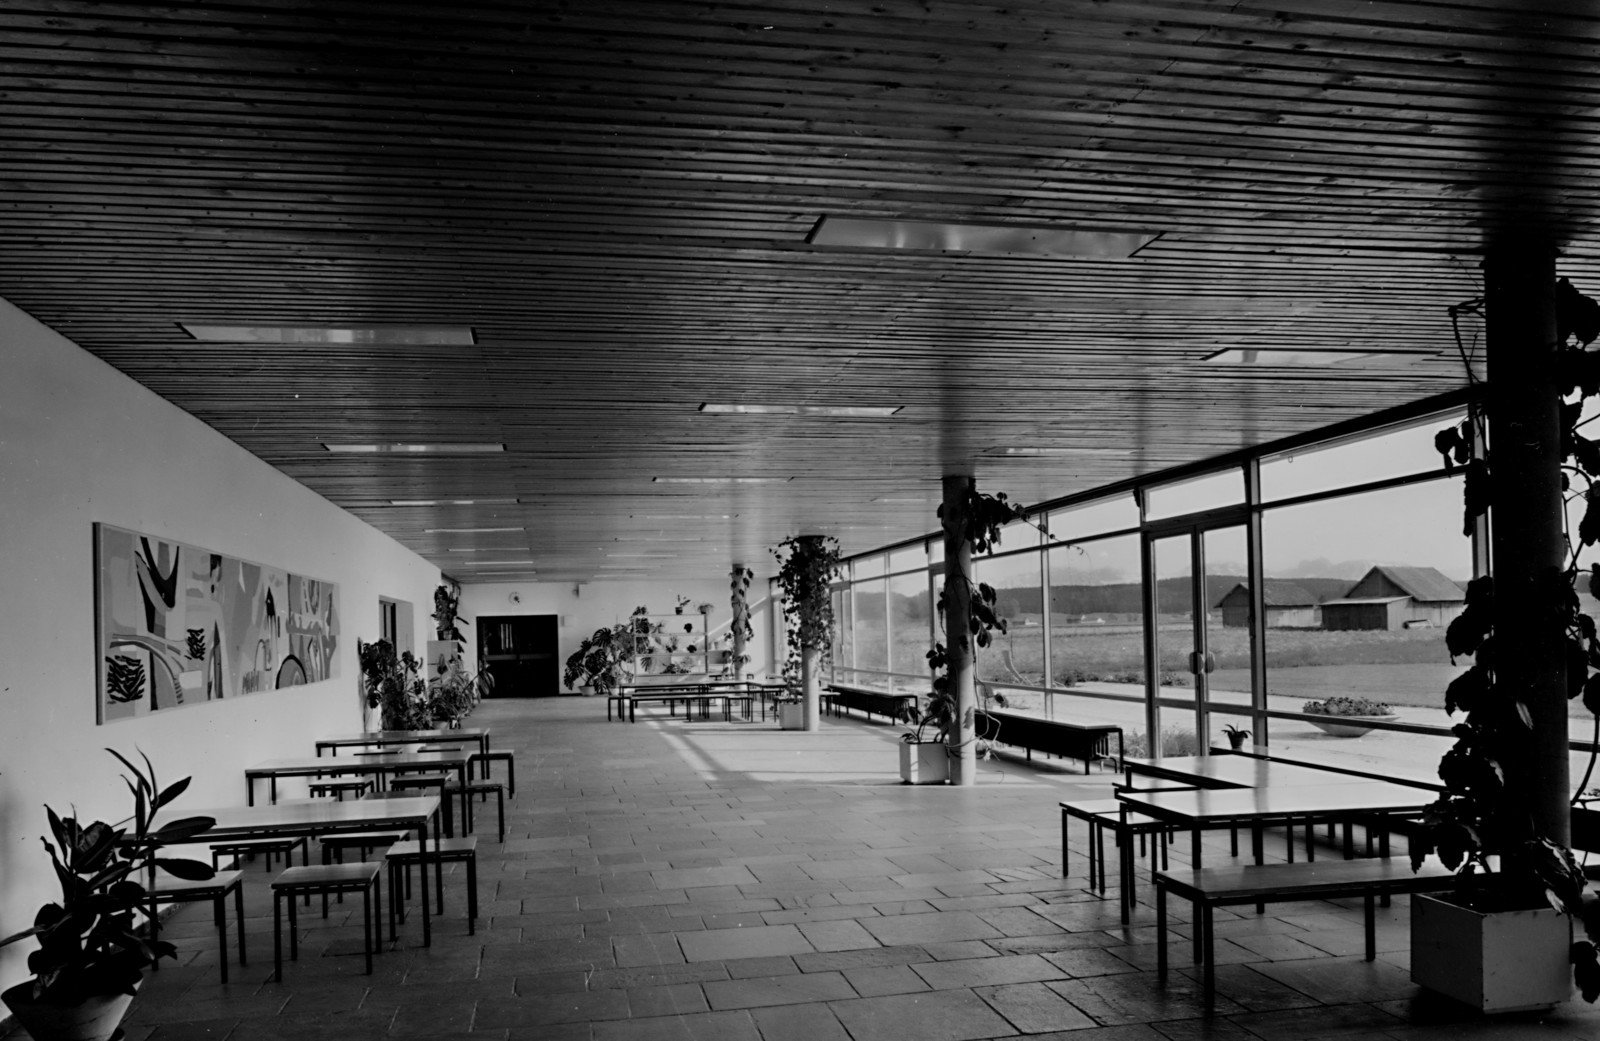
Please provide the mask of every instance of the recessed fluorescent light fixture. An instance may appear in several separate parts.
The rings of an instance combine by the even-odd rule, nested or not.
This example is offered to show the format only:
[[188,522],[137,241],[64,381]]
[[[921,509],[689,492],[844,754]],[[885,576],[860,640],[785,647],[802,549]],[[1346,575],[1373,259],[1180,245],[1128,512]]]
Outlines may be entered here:
[[532,559],[526,560],[503,560],[471,561],[461,562],[465,565],[475,567],[516,566],[529,566],[535,563]]
[[1208,364],[1231,365],[1248,365],[1268,367],[1325,367],[1372,359],[1400,359],[1429,355],[1418,352],[1405,352],[1333,349],[1329,350],[1311,350],[1280,348],[1247,349],[1229,348],[1208,355],[1203,360]]
[[459,505],[463,506],[480,505],[512,505],[517,504],[517,499],[468,499],[464,500],[389,500],[390,506],[427,507],[443,505]]
[[759,404],[704,403],[698,408],[701,413],[732,414],[766,414],[811,415],[846,417],[889,417],[898,414],[905,406],[815,406]]
[[1021,457],[1070,456],[1092,455],[1124,456],[1133,454],[1134,449],[1128,448],[1094,446],[1074,447],[1040,446],[1014,446],[990,449],[984,454],[992,456]]
[[639,565],[600,565],[599,570],[617,571],[633,573],[643,573],[652,569]]
[[876,503],[895,504],[923,504],[929,500],[925,497],[875,497],[871,501]]
[[700,514],[665,514],[663,515],[634,515],[641,519],[678,520],[699,519],[733,519],[739,516],[735,514],[720,514],[716,515]]
[[351,345],[374,346],[399,345],[472,345],[476,343],[474,331],[470,326],[391,324],[342,325],[211,323],[186,322],[180,321],[178,325],[196,340],[206,342]]
[[323,442],[323,446],[328,452],[350,454],[427,454],[444,455],[504,453],[506,449],[504,443],[333,443]]
[[609,558],[669,559],[675,558],[678,554],[674,553],[652,552],[609,552],[605,554]]
[[524,532],[526,527],[479,527],[475,528],[429,528],[423,530],[425,534],[468,534],[491,533],[507,533]]
[[809,244],[855,248],[1081,257],[1100,259],[1127,259],[1160,236],[1158,232],[1081,228],[1055,225],[997,224],[960,224],[922,221],[845,218],[823,215],[805,239]]
[[656,483],[716,484],[725,483],[740,483],[744,484],[767,483],[787,483],[793,478],[771,477],[656,477],[651,480]]

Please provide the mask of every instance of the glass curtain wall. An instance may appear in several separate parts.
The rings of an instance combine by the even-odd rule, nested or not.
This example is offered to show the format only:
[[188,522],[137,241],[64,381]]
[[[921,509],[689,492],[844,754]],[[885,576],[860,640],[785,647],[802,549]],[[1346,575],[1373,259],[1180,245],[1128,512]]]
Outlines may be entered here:
[[[975,560],[975,580],[993,585],[1010,631],[977,657],[978,680],[1015,710],[1045,717],[1123,725],[1132,749],[1156,750],[1148,739],[1149,697],[1157,698],[1164,755],[1221,745],[1223,723],[1252,731],[1254,741],[1333,761],[1382,767],[1399,759],[1423,776],[1450,742],[1442,694],[1459,667],[1451,665],[1442,637],[1474,572],[1474,539],[1461,533],[1461,482],[1441,469],[1432,434],[1462,417],[1447,414],[1245,462],[1206,474],[1055,508],[1031,519],[1050,533],[1042,538],[1032,525],[1012,525],[996,555]],[[857,558],[841,604],[841,670],[854,667],[853,681],[925,690],[928,629],[941,576],[939,539]],[[1330,731],[1311,704],[1337,698],[1366,699],[1383,711],[1353,738]]]

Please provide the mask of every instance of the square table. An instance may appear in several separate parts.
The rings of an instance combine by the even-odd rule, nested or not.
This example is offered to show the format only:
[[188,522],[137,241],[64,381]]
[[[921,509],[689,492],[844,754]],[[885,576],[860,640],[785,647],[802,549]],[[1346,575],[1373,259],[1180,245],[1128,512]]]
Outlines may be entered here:
[[336,757],[340,748],[353,747],[384,747],[414,744],[443,744],[476,742],[481,753],[490,751],[490,730],[486,728],[457,728],[452,729],[404,730],[381,730],[334,736],[315,741],[315,750],[319,757],[326,748]]
[[254,784],[257,779],[267,779],[270,784],[270,801],[277,802],[277,779],[288,777],[308,777],[337,776],[342,774],[371,775],[378,777],[399,767],[417,768],[432,767],[456,771],[459,785],[465,785],[469,753],[462,749],[451,752],[423,753],[399,753],[382,755],[322,758],[310,757],[275,759],[255,764],[244,771],[247,785],[247,803],[254,806]]
[[1270,823],[1418,813],[1438,797],[1435,792],[1410,786],[1373,781],[1257,788],[1196,789],[1175,791],[1121,792],[1117,798],[1133,812],[1192,830],[1192,866],[1200,868],[1202,829],[1223,825],[1250,824],[1255,835],[1254,850],[1257,863],[1263,861],[1259,825]]
[[[417,797],[380,797],[347,801],[309,800],[259,806],[235,806],[192,810],[186,807],[183,815],[213,817],[213,828],[196,836],[196,841],[291,835],[316,836],[333,833],[392,829],[418,832],[419,848],[425,852],[429,849],[429,823],[439,814],[442,800],[436,795]],[[428,872],[420,871],[424,946],[431,945]],[[435,885],[442,884],[442,863],[435,857]],[[433,851],[438,852],[438,828],[434,828]]]

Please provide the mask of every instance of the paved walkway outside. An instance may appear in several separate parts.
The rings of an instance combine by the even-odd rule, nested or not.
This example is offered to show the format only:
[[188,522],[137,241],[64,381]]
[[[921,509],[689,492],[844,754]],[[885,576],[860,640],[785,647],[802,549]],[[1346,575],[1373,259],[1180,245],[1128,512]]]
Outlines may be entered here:
[[[493,727],[495,746],[516,750],[519,787],[503,848],[480,821],[482,919],[476,937],[466,934],[461,874],[447,878],[448,904],[431,949],[420,948],[415,918],[365,977],[351,904],[303,918],[301,958],[272,983],[269,874],[258,864],[248,872],[250,965],[219,985],[210,910],[189,906],[169,926],[184,961],[151,976],[126,1023],[127,1041],[418,1038],[518,1041],[936,1041],[1021,1037],[1101,1041],[1309,1041],[1313,1039],[1600,1038],[1600,1012],[1576,999],[1553,1014],[1482,1021],[1422,994],[1407,980],[1407,903],[1380,914],[1378,962],[1364,963],[1357,902],[1278,904],[1267,915],[1218,913],[1219,1007],[1208,1020],[1179,945],[1179,971],[1164,990],[1155,979],[1153,910],[1141,905],[1130,929],[1119,925],[1116,901],[1086,892],[1081,830],[1075,830],[1070,876],[1062,879],[1057,800],[1108,795],[1111,775],[1082,776],[1075,765],[1029,765],[1005,758],[983,764],[981,785],[967,789],[900,786],[895,769],[897,727],[828,718],[820,734],[786,733],[764,723],[683,722],[653,711],[637,724],[607,723],[602,700],[564,699],[484,704],[471,722]],[[1187,907],[1177,901],[1178,930],[1187,937]]]

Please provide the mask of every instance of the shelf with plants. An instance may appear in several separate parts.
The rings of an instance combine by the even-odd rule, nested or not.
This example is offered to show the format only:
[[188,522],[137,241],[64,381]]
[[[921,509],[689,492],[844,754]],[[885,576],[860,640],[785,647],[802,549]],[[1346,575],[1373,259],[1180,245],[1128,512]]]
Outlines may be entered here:
[[712,647],[709,631],[709,604],[704,604],[695,613],[681,608],[677,613],[635,616],[631,667],[634,677],[684,675],[709,676],[716,649]]

